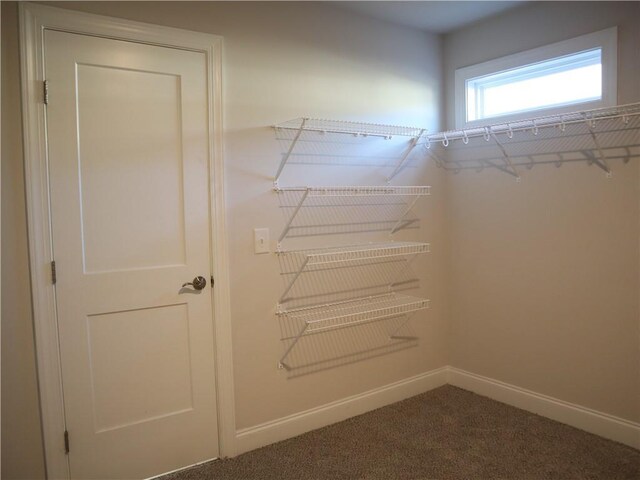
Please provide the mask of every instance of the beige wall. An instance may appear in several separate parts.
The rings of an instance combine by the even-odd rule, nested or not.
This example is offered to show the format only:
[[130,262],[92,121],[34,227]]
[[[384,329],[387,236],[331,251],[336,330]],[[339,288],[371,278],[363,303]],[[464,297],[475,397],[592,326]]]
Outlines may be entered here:
[[[442,172],[421,160],[395,183],[421,184],[427,180],[435,188],[420,213],[428,220],[414,238],[430,240],[435,252],[421,262],[423,292],[432,299],[433,308],[416,316],[412,328],[421,338],[419,346],[350,363],[291,379],[275,366],[283,350],[278,322],[273,314],[277,298],[282,291],[276,255],[253,255],[253,227],[270,227],[273,240],[284,224],[270,180],[279,162],[279,147],[269,126],[301,115],[426,126],[433,131],[439,128],[441,90],[440,43],[436,36],[397,27],[342,11],[326,4],[296,3],[197,2],[193,3],[68,2],[56,6],[222,35],[224,39],[225,150],[228,236],[231,241],[231,288],[237,427],[241,429],[317,406],[448,364],[444,276],[447,246]],[[2,230],[3,234],[3,343],[3,418],[12,419],[3,423],[3,478],[42,478],[42,457],[38,427],[29,296],[19,119],[16,41],[3,41],[3,52],[9,55],[13,66],[2,70],[11,91],[3,108]],[[338,167],[326,172],[311,168],[291,167],[284,182],[302,181],[304,175],[326,183],[381,183],[388,170]],[[15,36],[15,5],[3,2],[3,32]],[[23,441],[17,444],[12,435],[23,435]],[[354,349],[359,339],[351,337]],[[17,457],[12,449],[24,452]]]
[[25,215],[24,186],[21,135],[20,89],[18,73],[19,69],[17,19],[16,3],[2,2],[2,149],[1,153],[2,231],[2,280],[2,359],[2,394],[1,414],[2,418],[2,478],[38,479],[44,477],[44,465],[41,435],[31,312],[26,220]]
[[[275,238],[284,224],[270,182],[279,160],[279,147],[268,125],[303,115],[423,125],[438,131],[441,112],[452,112],[452,89],[442,96],[441,74],[445,85],[452,85],[453,69],[614,25],[620,25],[620,102],[637,101],[638,3],[535,3],[445,37],[442,72],[439,37],[381,23],[321,3],[193,3],[67,2],[57,6],[223,35],[225,44],[224,79],[226,172],[228,237],[231,241],[231,282],[237,422],[239,430],[448,364],[626,418],[640,421],[640,356],[638,352],[639,222],[638,164],[614,168],[614,178],[608,181],[593,167],[534,168],[519,185],[500,172],[468,173],[447,177],[423,159],[399,178],[397,184],[433,184],[433,196],[421,204],[422,229],[409,237],[432,242],[433,253],[416,265],[423,279],[422,293],[432,299],[432,311],[416,316],[411,328],[420,336],[420,346],[291,378],[275,367],[282,350],[279,325],[272,313],[281,288],[275,255],[252,255],[252,228],[267,226]],[[2,478],[43,478],[29,293],[18,95],[16,4],[2,1],[2,126],[2,417]],[[311,176],[318,182],[379,183],[383,172],[378,169],[335,167],[325,173],[319,168],[290,167],[283,180],[290,184]]]
[[[639,167],[637,161],[626,165],[615,163],[613,179],[606,179],[600,170],[585,165],[543,166],[524,172],[521,185],[499,172],[463,173],[449,177],[448,190],[451,237],[451,353],[454,366],[630,420],[640,421],[639,280]],[[448,125],[453,126],[453,77],[455,69],[616,25],[619,29],[618,102],[627,103],[640,101],[640,5],[636,2],[542,2],[522,7],[443,38]]]

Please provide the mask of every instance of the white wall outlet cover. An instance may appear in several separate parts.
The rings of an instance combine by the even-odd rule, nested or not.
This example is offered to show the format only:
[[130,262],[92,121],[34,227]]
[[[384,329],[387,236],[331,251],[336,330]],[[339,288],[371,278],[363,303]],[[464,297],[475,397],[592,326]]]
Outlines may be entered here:
[[269,238],[269,228],[254,228],[254,252],[257,254],[266,253],[270,253]]

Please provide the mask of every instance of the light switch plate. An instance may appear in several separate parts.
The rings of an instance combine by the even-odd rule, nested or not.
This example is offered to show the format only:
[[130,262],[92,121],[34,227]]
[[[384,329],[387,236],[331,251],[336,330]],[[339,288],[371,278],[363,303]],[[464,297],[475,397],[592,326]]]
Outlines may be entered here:
[[268,253],[270,252],[269,241],[269,228],[254,228],[254,252],[257,254]]

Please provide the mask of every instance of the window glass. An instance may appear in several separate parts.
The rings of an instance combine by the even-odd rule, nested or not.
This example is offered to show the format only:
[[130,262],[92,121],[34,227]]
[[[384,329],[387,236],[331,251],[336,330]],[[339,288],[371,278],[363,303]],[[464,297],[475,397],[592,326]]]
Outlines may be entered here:
[[467,105],[467,121],[471,121],[522,112],[598,100],[602,99],[602,49],[598,48],[529,65],[489,75],[468,79],[466,83]]

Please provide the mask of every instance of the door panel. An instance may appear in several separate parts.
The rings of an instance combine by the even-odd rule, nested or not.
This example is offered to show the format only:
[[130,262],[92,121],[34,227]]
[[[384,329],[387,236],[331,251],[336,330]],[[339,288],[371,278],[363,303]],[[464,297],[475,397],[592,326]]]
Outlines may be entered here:
[[188,319],[188,305],[182,304],[121,312],[91,315],[87,319],[87,331],[90,357],[95,429],[99,432],[121,428],[161,417],[185,413],[193,408]]
[[89,273],[169,265],[185,265],[185,256],[181,121],[180,76],[82,64],[77,68],[77,103],[80,128],[78,138],[79,150],[84,262],[85,272]]
[[69,462],[72,478],[145,478],[218,456],[214,366],[212,300],[210,285],[199,291],[180,287],[197,276],[210,277],[207,86],[206,59],[201,53],[55,31],[45,31],[45,69],[50,91],[47,116],[53,248],[58,272],[56,290],[65,411],[70,440]]

